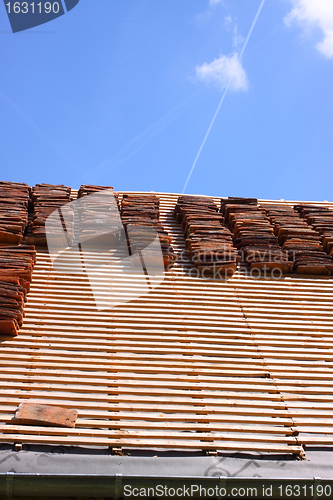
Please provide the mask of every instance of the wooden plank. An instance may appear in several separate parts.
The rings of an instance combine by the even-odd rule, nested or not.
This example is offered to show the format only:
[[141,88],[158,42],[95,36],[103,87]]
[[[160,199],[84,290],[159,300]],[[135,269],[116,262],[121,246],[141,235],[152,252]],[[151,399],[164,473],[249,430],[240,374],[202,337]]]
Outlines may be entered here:
[[[244,391],[244,381],[246,381],[246,391],[270,391],[276,394],[277,390],[273,380],[266,378],[255,378],[229,377],[215,377],[203,376],[197,377],[172,375],[166,374],[155,374],[154,379],[149,374],[141,373],[113,373],[91,376],[81,377],[81,373],[65,375],[62,371],[57,373],[53,377],[51,373],[46,372],[42,376],[32,370],[30,374],[25,374],[24,383],[29,383],[37,384],[46,382],[64,385],[70,384],[81,385],[96,386],[104,390],[105,387],[123,385],[135,386],[148,383],[151,388],[158,387],[163,388],[163,391],[172,388],[199,388],[209,392],[225,390]],[[18,375],[11,375],[11,379],[9,383],[22,384],[22,372]],[[0,380],[8,380],[7,371],[4,374],[0,373]],[[167,382],[162,384],[159,382]],[[271,397],[271,393],[270,395],[265,397]]]
[[[85,352],[87,357],[92,356],[94,352],[98,358],[108,358],[109,353],[123,352],[124,353],[146,353],[148,349],[151,353],[157,353],[169,355],[172,354],[177,355],[182,354],[191,355],[195,354],[204,356],[205,355],[218,355],[218,349],[212,349],[204,348],[194,345],[183,345],[180,343],[171,347],[167,345],[164,347],[156,347],[155,343],[143,342],[139,347],[135,344],[129,345],[114,342],[113,345],[101,348],[96,347],[94,348],[88,344],[67,342],[65,340],[57,341],[50,343],[39,341],[38,337],[33,338],[20,340],[20,345],[29,349],[36,349],[41,354],[50,350],[58,352],[61,350],[63,355],[72,357],[74,352],[80,351],[80,357]],[[260,354],[254,349],[250,350],[238,351],[235,346],[225,350],[220,346],[221,353],[227,351],[228,355],[239,358],[249,356],[253,358],[260,358]],[[4,352],[8,352],[8,349],[18,347],[15,343],[10,341],[6,341],[6,345],[3,349]],[[330,355],[325,353],[321,355],[321,359],[331,359]],[[306,355],[295,354],[291,353],[293,358],[302,358]],[[307,359],[318,359],[313,355],[307,354]],[[280,353],[280,359],[284,356]]]
[[[108,392],[91,387],[90,391],[83,386],[74,387],[68,389],[60,387],[54,387],[50,385],[39,386],[24,384],[20,386],[12,384],[13,388],[3,389],[0,398],[0,402],[3,402],[4,398],[44,398],[48,400],[66,398],[66,400],[81,402],[94,402],[104,404],[119,402],[120,403],[137,403],[143,405],[158,402],[159,406],[162,411],[167,404],[180,405],[192,405],[192,409],[200,406],[204,406],[208,408],[222,408],[230,406],[249,408],[262,408],[272,411],[276,408],[285,409],[285,404],[279,399],[263,397],[249,393],[248,399],[246,399],[246,393],[225,393],[221,391],[210,398],[205,394],[196,393],[189,390],[188,393],[177,391],[164,391],[160,388],[150,391],[152,396],[145,396],[144,390],[137,388],[110,387]],[[296,396],[287,400],[291,401],[304,400]],[[163,401],[157,401],[157,398],[163,396]],[[323,401],[323,399],[318,398],[318,401]],[[311,404],[315,399],[311,399]]]
[[263,435],[250,433],[244,435],[242,431],[234,433],[230,432],[225,433],[219,432],[200,432],[200,434],[192,432],[183,432],[160,430],[149,429],[149,431],[113,429],[91,429],[79,428],[71,429],[49,428],[36,426],[22,425],[0,425],[0,432],[4,436],[12,434],[27,435],[62,436],[88,436],[99,438],[99,436],[111,439],[114,437],[118,439],[124,438],[131,439],[136,438],[147,439],[171,439],[176,440],[181,439],[192,440],[197,442],[206,441],[244,441],[249,442],[254,441],[258,443],[281,443],[297,445],[296,438],[291,436],[264,434]]
[[260,451],[284,453],[292,453],[298,455],[303,453],[303,448],[300,446],[296,446],[276,444],[252,443],[234,443],[201,441],[193,442],[186,440],[182,441],[178,440],[149,439],[147,436],[143,439],[123,438],[125,439],[109,438],[105,437],[101,438],[94,437],[92,438],[80,436],[42,436],[36,435],[26,436],[22,434],[13,434],[9,435],[0,435],[0,442],[17,442],[35,444],[86,446],[93,446],[120,447],[125,449],[136,448],[161,448],[174,449],[197,450],[223,450],[237,451],[240,447],[244,451]]
[[[173,413],[210,414],[255,415],[290,418],[289,411],[277,402],[274,408],[267,408],[267,405],[255,407],[245,407],[242,403],[236,408],[237,401],[228,401],[229,405],[221,403],[219,406],[206,405],[198,400],[194,400],[188,404],[181,402],[177,405],[175,400],[171,403],[165,402],[162,407],[160,401],[153,404],[146,404],[142,398],[140,402],[132,403],[117,402],[119,398],[113,397],[109,397],[109,401],[100,400],[96,402],[95,398],[85,400],[76,395],[71,394],[66,400],[66,407],[78,410],[81,416],[81,409],[92,409],[100,411],[105,410],[112,412],[124,411],[154,412]],[[53,394],[48,392],[34,396],[30,391],[26,394],[18,392],[14,397],[8,397],[0,396],[0,405],[17,406],[20,402],[33,400],[34,403],[41,404],[45,404],[64,405],[64,398],[58,394]],[[326,418],[328,414],[323,414]]]
[[[81,408],[80,413],[81,419],[89,419],[89,422],[96,422],[96,425],[92,424],[90,425],[100,427],[106,426],[107,427],[113,423],[126,426],[127,421],[135,426],[139,426],[153,422],[160,427],[174,423],[181,424],[189,422],[191,426],[202,423],[205,426],[212,424],[219,426],[226,423],[231,424],[250,424],[259,429],[264,423],[280,429],[282,425],[286,432],[294,426],[293,419],[277,416],[262,416],[260,413],[257,418],[255,415],[213,414],[208,415],[195,413],[168,413],[148,411],[144,411],[144,408],[134,411],[118,411],[110,412],[97,409],[97,410]],[[16,408],[16,404],[5,406],[0,406],[2,421],[6,422],[10,421]]]
[[[267,348],[265,353],[260,352],[254,348],[250,349],[236,350],[236,346],[220,346],[220,350],[204,348],[192,344],[188,345],[180,343],[177,345],[162,347],[157,347],[155,343],[143,342],[138,347],[137,343],[130,345],[125,342],[121,343],[114,342],[112,346],[103,347],[103,350],[99,352],[98,347],[94,348],[86,344],[66,342],[63,338],[60,342],[53,339],[52,343],[40,342],[37,336],[35,340],[32,336],[30,339],[21,340],[20,345],[32,350],[37,349],[39,354],[44,354],[48,351],[62,351],[62,355],[70,357],[73,356],[73,352],[80,352],[80,357],[84,352],[87,357],[93,357],[94,350],[98,357],[106,359],[110,353],[120,352],[125,353],[146,353],[148,348],[152,353],[157,353],[169,355],[173,354],[176,355],[182,354],[191,355],[195,354],[204,356],[217,355],[223,356],[223,352],[230,357],[241,358],[245,357],[260,358],[261,356],[267,358],[317,361],[318,360],[331,361],[333,352],[327,349],[323,352],[319,352],[314,349],[305,349],[301,352],[295,348],[291,348],[287,351],[282,348],[280,350]],[[7,352],[11,348],[17,347],[16,341],[7,341],[2,351]],[[35,346],[38,342],[38,347]],[[89,352],[90,348],[92,352]]]
[[[87,420],[78,418],[75,428],[79,430],[80,434],[84,430],[86,435],[93,433],[95,436],[98,429],[98,434],[103,435],[104,429],[132,429],[137,430],[144,429],[164,431],[177,431],[181,430],[207,432],[218,432],[249,433],[274,434],[286,436],[291,436],[294,432],[292,428],[282,426],[264,425],[240,425],[209,422],[205,423],[195,422],[188,423],[182,422],[163,422],[141,421],[127,421],[123,419],[121,421],[111,420]],[[0,420],[6,422],[6,426],[0,426],[0,432],[6,432],[7,429],[16,429],[17,424],[13,425],[10,414],[10,417]],[[29,433],[29,429],[25,427],[17,430],[17,432]],[[44,428],[42,432],[47,433],[49,430]]]
[[[124,372],[152,374],[158,374],[163,373],[171,375],[176,374],[183,374],[185,369],[188,375],[205,376],[211,376],[223,374],[224,378],[231,377],[245,377],[246,379],[256,377],[268,377],[268,372],[261,367],[253,368],[249,368],[245,365],[241,366],[203,363],[199,363],[195,361],[191,362],[169,361],[150,361],[150,365],[142,366],[142,361],[133,359],[130,361],[118,359],[110,359],[110,364],[99,365],[97,368],[95,364],[84,364],[84,371],[80,370],[83,364],[63,362],[60,357],[56,360],[52,359],[46,362],[34,359],[33,364],[30,360],[19,361],[16,359],[12,360],[6,359],[0,359],[0,377],[2,375],[8,379],[8,374],[11,374],[11,380],[17,379],[21,380],[22,376],[17,374],[17,368],[18,364],[23,375],[33,376],[36,375],[50,375],[63,377],[70,376],[76,376],[81,379],[92,378],[101,378],[107,376],[114,372]],[[327,379],[328,370],[323,373],[315,373],[312,377]],[[288,374],[281,373],[286,378],[294,377],[294,373]],[[61,371],[56,369],[61,367]]]
[[[158,381],[152,381],[148,378],[138,380],[134,377],[122,378],[118,377],[110,378],[104,383],[97,384],[89,383],[77,383],[68,379],[61,383],[56,384],[56,379],[48,379],[48,384],[42,383],[38,378],[26,378],[23,383],[21,380],[15,381],[9,381],[3,389],[4,392],[8,388],[34,387],[43,389],[44,385],[55,387],[65,387],[69,390],[73,384],[74,388],[73,391],[78,391],[89,392],[93,390],[103,393],[111,392],[112,388],[123,388],[120,390],[125,390],[126,386],[132,389],[139,388],[137,389],[148,388],[152,391],[160,391],[162,395],[172,390],[172,393],[186,391],[192,391],[188,394],[195,396],[197,392],[212,398],[219,396],[228,397],[228,394],[232,392],[235,398],[244,395],[249,394],[249,398],[254,397],[260,399],[264,399],[275,400],[278,390],[274,384],[255,386],[248,386],[244,389],[244,383],[222,383],[205,383],[200,381],[194,382],[188,382],[170,381],[166,384],[163,384]],[[325,394],[325,391],[318,392]]]
[[[206,334],[202,334],[194,332],[177,330],[166,334],[154,332],[145,331],[141,334],[122,333],[118,329],[110,333],[103,334],[103,339],[99,340],[101,346],[110,344],[110,341],[114,341],[120,338],[125,342],[126,340],[151,341],[155,341],[170,343],[171,341],[176,342],[184,342],[184,340],[199,343],[202,345],[223,343],[223,345],[244,345],[248,347],[249,343],[256,347],[263,347],[267,346],[271,347],[310,348],[333,349],[333,342],[328,342],[320,338],[311,338],[305,337],[287,340],[282,335],[281,339],[264,339],[256,335],[255,339],[250,335],[243,335],[241,339],[236,335]],[[85,332],[77,332],[71,333],[70,328],[66,331],[60,331],[55,334],[53,331],[37,330],[29,330],[26,326],[21,332],[21,339],[27,340],[38,337],[57,339],[61,338],[67,341],[67,338],[80,338],[86,343],[90,343],[94,345],[96,342],[91,333]]]
[[[61,361],[66,362],[68,357],[76,363],[85,365],[92,361],[96,366],[103,365],[109,362],[114,364],[118,359],[131,361],[132,359],[145,361],[158,361],[162,360],[168,362],[173,360],[190,363],[202,362],[202,360],[210,366],[225,361],[230,364],[234,362],[234,366],[239,366],[239,358],[235,358],[219,355],[203,357],[195,353],[186,353],[182,354],[176,353],[170,353],[165,355],[152,352],[135,353],[129,352],[111,352],[107,354],[103,351],[98,352],[80,351],[80,357],[73,356],[73,351],[57,349],[56,353],[52,350],[43,350],[36,347],[32,347],[28,348],[20,347],[18,355],[17,350],[17,345],[12,347],[7,347],[7,341],[0,351],[0,359],[4,360],[11,359],[17,359],[19,362],[23,360],[29,360],[32,362],[40,360],[44,360],[52,363],[52,361]],[[243,357],[240,362],[252,368],[258,366],[264,367],[264,360],[260,358],[255,358]],[[297,364],[307,366],[308,362],[302,360]],[[324,366],[330,366],[330,363],[323,361]],[[276,360],[276,365],[280,362]]]

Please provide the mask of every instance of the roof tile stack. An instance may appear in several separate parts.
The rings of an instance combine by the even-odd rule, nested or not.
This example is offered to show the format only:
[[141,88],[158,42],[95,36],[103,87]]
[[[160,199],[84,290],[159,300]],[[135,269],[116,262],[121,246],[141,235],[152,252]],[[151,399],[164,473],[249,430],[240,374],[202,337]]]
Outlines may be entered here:
[[18,334],[19,327],[22,326],[24,314],[24,303],[26,300],[26,295],[30,288],[30,284],[32,277],[32,273],[36,259],[36,252],[34,246],[25,246],[13,246],[0,247],[0,335],[15,336]]
[[291,273],[292,265],[288,260],[288,253],[280,247],[278,239],[274,232],[274,228],[263,210],[257,206],[257,200],[250,198],[230,198],[221,202],[221,212],[225,216],[225,220],[233,234],[233,240],[234,244],[239,250],[242,257],[242,261],[251,265],[251,269],[265,270],[269,272],[278,269],[283,273]]
[[301,217],[306,219],[307,223],[311,225],[320,235],[322,239],[323,248],[328,255],[333,256],[333,211],[327,207],[310,205],[298,205],[294,208],[300,213]]
[[322,262],[330,273],[328,274],[333,274],[333,259],[332,261],[333,253],[333,210],[331,210],[327,207],[301,204],[293,207],[299,213],[301,217],[305,219],[310,226],[319,234],[321,243],[324,251],[329,256],[331,260],[327,259],[324,255],[321,254]]
[[181,223],[190,257],[194,264],[199,270],[203,277],[210,275],[220,276],[221,272],[225,275],[231,275],[236,271],[238,254],[232,243],[232,237],[229,229],[225,227],[223,216],[218,212],[218,208],[212,199],[196,196],[179,196],[174,212],[177,222]]
[[31,188],[27,184],[6,182],[1,181],[0,184],[0,336],[16,336],[23,321],[24,313],[24,303],[26,299],[26,295],[30,288],[32,273],[36,258],[35,248],[32,246],[20,245],[28,222],[28,212]]
[[157,264],[159,259],[160,254],[153,249],[149,250],[147,247],[153,243],[157,233],[160,241],[164,264],[165,268],[169,268],[176,260],[176,256],[171,245],[171,238],[159,220],[159,199],[154,195],[147,195],[125,194],[122,199],[121,214],[122,222],[126,231],[131,256],[145,249],[146,256],[149,251],[152,265],[155,259]]
[[[104,190],[110,190],[114,191],[112,186],[108,186],[88,185],[81,185],[79,190],[78,193],[78,198],[81,198],[88,195],[97,193]],[[115,193],[114,194],[117,200],[118,199],[118,195],[119,194]]]
[[288,253],[289,260],[293,262],[293,268],[296,273],[315,274],[330,274],[330,265],[332,261],[323,250],[319,233],[310,226],[305,219],[301,218],[298,212],[294,211],[291,207],[278,205],[262,206],[274,227],[275,234],[278,238],[280,244]]
[[[32,200],[33,215],[32,220],[25,238],[27,242],[39,246],[46,246],[47,242],[46,238],[45,221],[50,214],[64,205],[71,201],[71,188],[61,185],[37,184],[32,190],[31,196]],[[53,231],[54,239],[58,236],[61,238],[64,231],[65,231],[69,242],[73,239],[73,234],[74,220],[68,222],[68,213],[66,219],[67,219],[66,228],[61,226],[59,223],[55,223]],[[60,219],[61,217],[61,213],[59,213]]]
[[[81,185],[78,194],[78,198],[83,198],[81,206],[78,207],[79,216],[80,220],[79,225],[79,233],[81,241],[88,240],[95,245],[111,245],[120,239],[122,227],[119,210],[119,202],[117,193],[113,192],[113,187],[109,186]],[[99,196],[88,196],[99,193]]]
[[0,181],[0,244],[20,244],[22,241],[24,233],[28,220],[28,212],[30,192],[30,187],[26,184],[8,182]]

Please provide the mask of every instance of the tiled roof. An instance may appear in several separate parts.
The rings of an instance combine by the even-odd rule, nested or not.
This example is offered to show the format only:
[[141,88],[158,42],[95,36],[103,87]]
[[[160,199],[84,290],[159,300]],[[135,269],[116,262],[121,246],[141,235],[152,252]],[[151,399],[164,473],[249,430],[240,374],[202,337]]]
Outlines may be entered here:
[[[176,263],[165,271],[164,280],[146,295],[138,296],[137,289],[142,285],[115,268],[111,277],[114,289],[124,300],[111,310],[98,310],[91,289],[91,279],[103,295],[110,289],[110,276],[102,272],[106,254],[93,252],[87,257],[97,264],[90,280],[85,274],[72,274],[76,261],[74,255],[64,254],[54,270],[47,249],[39,248],[26,309],[26,316],[18,337],[2,341],[0,352],[0,375],[3,386],[0,396],[0,441],[4,442],[121,447],[125,449],[138,448],[197,450],[265,451],[304,455],[304,446],[333,444],[333,363],[332,354],[333,278],[323,275],[288,274],[277,280],[269,274],[256,277],[247,265],[239,264],[235,273],[226,279],[198,276],[186,250],[183,229],[173,216],[179,195],[167,193],[153,193],[159,200],[160,223],[171,238],[172,247],[178,258]],[[26,400],[78,409],[79,415],[75,429],[11,425],[10,421],[18,404]],[[295,202],[259,200],[269,217],[269,206],[294,207]],[[213,198],[213,202],[220,208],[221,198]],[[333,209],[332,203],[315,204]],[[119,201],[123,196],[131,193],[119,193]]]

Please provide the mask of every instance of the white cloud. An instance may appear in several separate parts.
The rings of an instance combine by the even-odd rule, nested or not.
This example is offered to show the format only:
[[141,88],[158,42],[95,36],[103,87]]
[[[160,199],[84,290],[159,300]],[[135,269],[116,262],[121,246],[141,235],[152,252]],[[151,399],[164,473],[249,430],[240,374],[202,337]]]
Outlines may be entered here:
[[246,91],[248,88],[248,81],[247,76],[237,53],[229,56],[222,55],[210,63],[206,63],[196,67],[196,74],[198,79],[208,85],[213,85],[222,90],[226,88],[230,81],[230,90],[237,91]]
[[243,44],[244,40],[245,40],[243,36],[241,36],[238,32],[238,27],[236,24],[233,29],[233,46],[235,50],[237,50],[239,45]]
[[317,44],[317,49],[327,57],[329,58],[333,58],[333,0],[290,0],[293,5],[292,11],[286,16],[285,21],[288,26],[293,22],[297,22],[302,28],[307,29],[310,27],[318,27],[322,30],[323,36],[323,40]]
[[224,18],[224,24],[225,28],[228,32],[232,30],[233,34],[232,44],[235,52],[239,51],[238,50],[238,46],[242,44],[244,41],[244,37],[238,33],[238,25],[235,23],[230,15],[229,15]]
[[229,28],[232,23],[232,19],[230,15],[229,15],[224,18],[225,22],[225,25],[227,29]]
[[220,3],[223,3],[223,0],[209,0],[209,3],[211,6],[216,5]]

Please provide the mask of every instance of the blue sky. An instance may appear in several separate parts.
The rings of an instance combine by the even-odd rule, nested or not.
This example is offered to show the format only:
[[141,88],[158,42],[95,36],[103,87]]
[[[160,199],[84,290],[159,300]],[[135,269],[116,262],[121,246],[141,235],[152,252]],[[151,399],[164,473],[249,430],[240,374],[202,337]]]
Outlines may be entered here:
[[252,196],[277,199],[332,200],[333,162],[332,120],[333,111],[333,2],[329,0],[266,0],[241,60],[239,55],[262,0],[80,0],[79,4],[67,14],[44,25],[12,35],[4,6],[0,7],[0,91],[1,137],[0,160],[2,179],[34,184],[38,182],[61,183],[77,188],[82,183],[112,185],[117,190],[136,190],[181,192],[226,86],[231,85],[188,183],[186,192],[222,196]]

